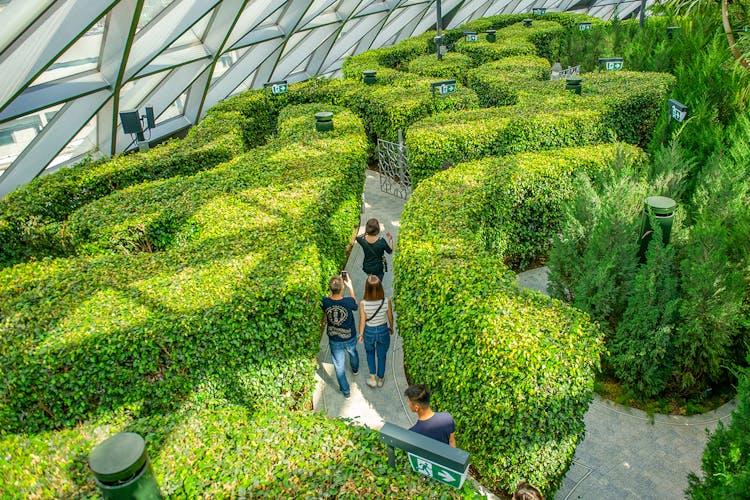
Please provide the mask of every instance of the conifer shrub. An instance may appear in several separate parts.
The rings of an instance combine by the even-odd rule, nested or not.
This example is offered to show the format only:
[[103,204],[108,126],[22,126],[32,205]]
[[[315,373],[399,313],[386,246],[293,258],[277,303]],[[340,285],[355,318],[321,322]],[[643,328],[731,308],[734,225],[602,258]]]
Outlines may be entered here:
[[[750,489],[750,369],[744,368],[739,374],[739,380],[737,388],[737,407],[732,413],[731,422],[726,426],[720,420],[716,429],[713,433],[707,431],[708,439],[703,455],[701,468],[703,472],[700,478],[695,472],[689,474],[689,486],[686,493],[689,498],[696,500],[709,500],[717,498],[743,498]],[[750,365],[750,356],[745,362]]]

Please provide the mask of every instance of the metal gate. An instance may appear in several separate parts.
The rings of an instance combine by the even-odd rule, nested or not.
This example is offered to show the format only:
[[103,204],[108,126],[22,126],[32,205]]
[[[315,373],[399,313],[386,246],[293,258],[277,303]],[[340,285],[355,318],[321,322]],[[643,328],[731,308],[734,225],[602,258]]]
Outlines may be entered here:
[[381,191],[398,197],[407,200],[412,190],[412,183],[408,168],[407,152],[399,130],[399,144],[378,139],[378,161],[380,176],[380,185]]

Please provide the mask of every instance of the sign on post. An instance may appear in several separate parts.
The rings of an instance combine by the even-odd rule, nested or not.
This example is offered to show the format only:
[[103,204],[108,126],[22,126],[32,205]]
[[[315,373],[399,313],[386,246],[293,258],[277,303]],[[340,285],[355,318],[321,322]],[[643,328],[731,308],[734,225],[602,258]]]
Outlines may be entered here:
[[546,12],[546,8],[534,8],[533,10],[532,8],[532,13],[536,15],[544,15]]
[[463,472],[455,471],[420,456],[408,453],[409,460],[413,470],[416,472],[442,483],[447,484],[456,488],[461,488],[466,477],[468,468]]
[[600,66],[608,71],[617,70],[621,70],[623,66],[623,58],[600,58],[598,59]]
[[266,88],[270,88],[271,94],[276,95],[287,93],[288,87],[286,79],[281,81],[265,83],[264,86]]
[[673,99],[668,99],[669,109],[669,118],[678,122],[682,122],[686,118],[688,107],[681,103]]
[[433,96],[437,94],[441,96],[448,95],[456,91],[456,80],[444,80],[446,81],[435,82],[431,83],[431,88]]
[[478,36],[477,32],[464,32],[467,41],[471,42],[475,42],[478,40]]
[[592,27],[592,23],[590,22],[581,22],[577,23],[578,26],[580,31],[586,31],[591,29]]
[[390,423],[386,422],[380,432],[380,438],[387,446],[389,458],[389,466],[395,469],[395,458],[394,447],[406,451],[412,468],[416,472],[440,482],[461,489],[467,474],[469,465],[469,453],[444,443]]

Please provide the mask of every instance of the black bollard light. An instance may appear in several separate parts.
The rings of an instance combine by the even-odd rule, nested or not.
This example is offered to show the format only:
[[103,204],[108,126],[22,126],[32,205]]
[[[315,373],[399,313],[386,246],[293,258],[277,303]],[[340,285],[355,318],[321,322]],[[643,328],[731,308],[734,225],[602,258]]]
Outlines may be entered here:
[[315,114],[316,122],[315,126],[317,131],[320,132],[332,131],[334,129],[333,120],[332,122],[333,112],[319,112]]
[[364,71],[363,72],[363,80],[365,84],[371,85],[376,83],[377,81],[376,74],[376,70],[366,70]]
[[494,43],[496,40],[496,30],[492,29],[487,29],[485,32],[485,38],[487,42]]
[[107,439],[95,447],[89,457],[89,467],[95,476],[97,485],[104,498],[117,500],[126,499],[151,500],[161,499],[162,495],[153,473],[147,453],[145,442],[139,434],[128,432],[121,432]]
[[572,91],[576,94],[581,95],[582,87],[582,80],[577,78],[567,78],[566,81],[566,90]]

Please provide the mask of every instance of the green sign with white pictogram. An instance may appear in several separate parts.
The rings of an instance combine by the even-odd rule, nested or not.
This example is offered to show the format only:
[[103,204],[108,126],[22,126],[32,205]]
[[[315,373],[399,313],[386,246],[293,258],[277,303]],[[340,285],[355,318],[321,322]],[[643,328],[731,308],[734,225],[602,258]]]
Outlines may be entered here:
[[271,88],[272,94],[276,95],[286,93],[287,91],[287,84],[275,84],[271,86]]
[[622,65],[623,65],[622,61],[608,61],[606,64],[606,69],[609,70],[618,70],[622,69]]
[[446,81],[435,82],[431,83],[431,88],[433,96],[437,94],[441,96],[452,94],[456,91],[456,80],[444,80]]
[[623,58],[599,58],[600,67],[603,67],[606,71],[621,70],[623,67]]
[[477,40],[477,34],[475,33],[471,33],[473,34],[466,34],[466,40],[470,42],[476,42]]
[[414,471],[431,478],[442,483],[447,484],[456,488],[461,488],[466,477],[468,468],[462,473],[447,468],[437,463],[411,453],[408,453],[410,463]]

